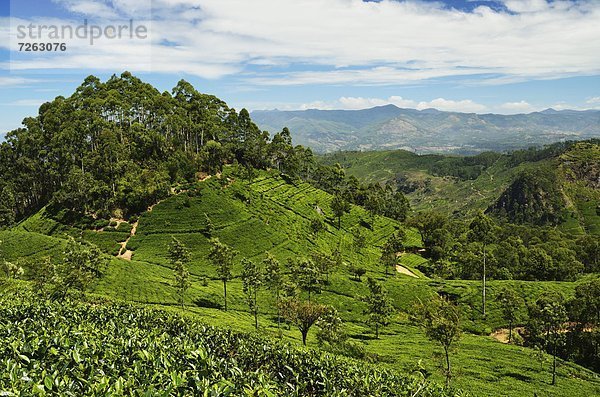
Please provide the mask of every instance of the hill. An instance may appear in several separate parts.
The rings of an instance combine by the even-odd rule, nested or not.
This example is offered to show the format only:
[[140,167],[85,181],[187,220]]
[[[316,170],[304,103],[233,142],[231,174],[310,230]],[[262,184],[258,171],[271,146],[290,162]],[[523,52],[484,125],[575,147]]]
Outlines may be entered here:
[[391,105],[361,110],[322,110],[284,111],[272,110],[252,112],[252,118],[262,129],[278,131],[285,126],[294,131],[296,141],[319,152],[330,152],[342,150],[376,150],[405,149],[422,153],[451,153],[472,154],[490,150],[499,151],[522,149],[567,140],[594,138],[600,136],[600,111],[546,111],[527,114],[507,115],[446,112],[430,109],[423,110],[403,109]]
[[[533,149],[513,152],[509,154],[485,153],[475,156],[420,155],[405,151],[355,152],[343,152],[322,156],[321,161],[325,164],[340,164],[348,173],[365,182],[390,183],[404,193],[415,210],[433,209],[462,216],[467,216],[477,210],[488,210],[498,213],[500,208],[504,208],[503,212],[512,221],[559,225],[562,230],[574,234],[598,234],[600,193],[597,181],[600,164],[599,145],[597,141],[551,145],[544,149]],[[531,215],[548,218],[540,222],[518,213],[528,205]],[[534,197],[554,201],[541,203],[536,210],[532,210]],[[517,195],[523,194],[526,187],[532,189],[532,194],[527,197]]]

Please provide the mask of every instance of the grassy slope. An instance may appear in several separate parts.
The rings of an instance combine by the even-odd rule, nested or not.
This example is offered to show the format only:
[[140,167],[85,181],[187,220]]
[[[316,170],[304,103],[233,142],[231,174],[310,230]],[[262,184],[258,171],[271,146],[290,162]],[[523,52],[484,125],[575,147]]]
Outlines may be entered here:
[[511,182],[513,177],[524,169],[535,169],[542,166],[549,165],[554,168],[560,177],[565,198],[567,214],[565,222],[559,226],[561,230],[574,234],[592,233],[600,236],[600,215],[596,211],[596,207],[600,202],[600,191],[590,187],[586,181],[573,175],[572,170],[583,166],[600,168],[600,148],[596,145],[578,143],[559,158],[548,159],[536,162],[526,162],[514,167],[510,165],[508,156],[504,156],[482,173],[477,179],[463,181],[448,177],[435,177],[428,171],[433,163],[439,160],[442,156],[432,155],[419,156],[413,153],[404,151],[344,152],[325,156],[321,159],[328,164],[339,162],[346,170],[348,174],[353,175],[365,182],[386,182],[393,179],[399,174],[403,174],[413,181],[428,181],[428,186],[406,195],[415,210],[433,209],[444,212],[466,214],[478,209],[484,209],[494,202]]
[[[193,258],[191,269],[193,283],[188,295],[189,310],[209,324],[228,326],[238,330],[253,331],[253,323],[244,300],[240,280],[235,278],[228,286],[230,311],[224,312],[218,309],[222,301],[222,285],[206,258],[208,246],[206,237],[198,232],[203,229],[205,212],[209,215],[216,229],[214,234],[240,252],[240,256],[261,260],[266,249],[283,261],[288,257],[307,256],[313,249],[329,253],[341,241],[345,263],[360,263],[368,269],[367,274],[384,282],[397,308],[408,311],[416,298],[424,298],[439,289],[456,296],[465,311],[464,324],[468,330],[484,333],[502,325],[498,306],[492,299],[503,285],[510,284],[521,290],[524,296],[533,299],[542,291],[553,288],[571,294],[575,283],[533,283],[509,281],[494,281],[490,283],[489,317],[484,323],[479,313],[479,283],[470,281],[438,281],[400,276],[386,277],[378,264],[379,246],[398,225],[390,220],[378,218],[373,231],[364,229],[369,247],[358,254],[351,249],[352,238],[348,231],[367,213],[356,207],[342,219],[342,231],[337,230],[328,208],[330,196],[303,183],[294,186],[277,177],[262,175],[250,184],[235,182],[224,187],[215,179],[200,183],[199,194],[182,194],[166,200],[141,217],[137,233],[127,247],[134,250],[133,262],[113,258],[108,274],[95,287],[95,292],[121,299],[156,305],[177,312],[171,272],[165,260],[166,248],[173,234],[192,248]],[[542,370],[528,349],[504,345],[487,336],[466,334],[452,360],[457,372],[456,385],[481,396],[531,396],[535,392],[540,396],[568,396],[582,393],[592,395],[600,393],[600,383],[593,373],[571,364],[560,365],[558,386],[549,386],[548,364]],[[368,351],[380,355],[391,367],[407,370],[413,369],[419,360],[435,379],[442,380],[438,367],[441,361],[440,349],[425,338],[423,332],[409,322],[405,313],[398,314],[393,325],[385,329],[381,340],[374,340],[372,331],[365,325],[364,306],[359,297],[367,294],[366,283],[352,281],[346,269],[338,269],[330,278],[331,283],[315,299],[337,307],[346,323],[347,332],[353,340],[363,344]],[[261,332],[275,336],[277,331],[273,299],[263,290],[260,295]],[[19,225],[20,230],[44,230],[57,236],[69,229],[52,223],[50,218],[39,215]],[[10,244],[15,247],[39,246],[38,237],[57,244],[64,240],[22,232],[3,232],[21,239]],[[319,206],[328,218],[327,230],[315,238],[309,231],[309,218],[316,216],[315,206]],[[283,328],[284,338],[299,342],[299,332]],[[408,266],[422,259],[417,256],[408,256],[402,260]],[[309,344],[315,346],[314,331],[309,336]],[[251,200],[247,202],[238,198],[241,193]],[[409,239],[419,239],[412,230]],[[240,274],[239,266],[233,273]],[[24,253],[13,251],[16,256]]]

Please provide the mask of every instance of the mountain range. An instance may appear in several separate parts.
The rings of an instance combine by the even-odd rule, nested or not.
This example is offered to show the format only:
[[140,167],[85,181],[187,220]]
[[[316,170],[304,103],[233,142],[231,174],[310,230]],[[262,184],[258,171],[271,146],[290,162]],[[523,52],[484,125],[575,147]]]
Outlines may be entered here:
[[252,119],[264,130],[275,132],[287,127],[292,131],[295,143],[310,147],[317,152],[332,152],[340,150],[363,150],[404,149],[419,153],[449,153],[472,154],[490,150],[503,151],[543,145],[561,141],[593,138],[600,136],[600,110],[577,111],[548,109],[540,112],[511,115],[448,112],[431,109],[420,110],[401,108],[394,105],[387,105],[361,110],[320,110],[314,109],[294,111],[268,110],[259,110],[252,112]]

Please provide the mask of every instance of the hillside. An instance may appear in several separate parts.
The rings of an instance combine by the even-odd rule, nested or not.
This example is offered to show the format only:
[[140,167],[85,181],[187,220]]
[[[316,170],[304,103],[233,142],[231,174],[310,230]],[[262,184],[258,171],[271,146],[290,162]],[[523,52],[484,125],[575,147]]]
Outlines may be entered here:
[[[187,297],[188,311],[209,324],[223,325],[247,332],[254,328],[243,294],[241,281],[237,276],[228,284],[230,311],[222,312],[222,286],[213,267],[207,262],[208,240],[204,233],[206,212],[214,224],[214,234],[240,252],[238,256],[260,260],[267,250],[283,262],[289,257],[308,256],[313,249],[328,253],[341,243],[345,263],[330,274],[328,283],[314,299],[338,308],[351,341],[379,360],[404,372],[410,371],[419,359],[432,378],[442,381],[437,368],[436,347],[405,317],[417,297],[425,298],[435,290],[456,296],[464,311],[464,327],[475,335],[468,334],[461,343],[454,363],[460,374],[455,385],[475,393],[486,389],[485,395],[502,395],[511,389],[513,393],[539,390],[547,374],[537,366],[530,367],[528,350],[498,343],[484,335],[503,325],[499,307],[492,298],[507,284],[519,289],[523,295],[533,299],[544,291],[556,289],[571,296],[575,283],[536,283],[499,281],[489,283],[490,313],[486,321],[482,321],[478,308],[479,293],[477,281],[432,281],[422,277],[418,279],[401,275],[387,278],[379,262],[379,247],[384,236],[399,226],[389,219],[377,218],[374,232],[364,226],[363,231],[370,243],[358,254],[352,247],[353,238],[350,231],[359,220],[369,216],[362,208],[354,207],[342,220],[342,227],[339,231],[327,205],[331,196],[304,183],[291,183],[274,174],[261,174],[251,181],[241,180],[227,169],[225,175],[181,188],[181,192],[159,203],[140,216],[135,235],[127,244],[127,249],[133,250],[132,260],[112,258],[107,274],[93,287],[96,293],[113,298],[153,305],[176,312],[176,294],[171,281],[173,276],[166,257],[167,247],[173,235],[191,247],[192,261],[190,267],[192,285]],[[83,229],[59,222],[50,213],[42,212],[18,224],[15,231],[1,232],[2,247],[21,247],[19,251],[8,249],[2,253],[6,259],[27,258],[34,263],[47,255],[58,255],[65,244],[64,234],[81,235],[93,242],[119,240],[119,229],[131,227],[121,223],[116,231]],[[366,283],[353,281],[347,266],[356,263],[366,266],[368,275],[382,281],[392,297],[394,306],[401,311],[396,317],[393,325],[383,330],[381,340],[373,339],[371,328],[365,322],[364,303],[356,298],[367,294]],[[278,332],[273,299],[267,291],[261,291],[259,321],[261,334],[275,336]],[[571,388],[588,387],[593,376],[574,365],[564,363],[561,370],[563,396]],[[315,237],[309,228],[309,219],[316,214],[317,204],[326,220],[326,230]],[[419,256],[407,254],[400,261],[408,268],[422,260]],[[299,333],[293,329],[283,328],[284,339],[299,342]],[[104,249],[114,255],[118,252],[116,245],[103,244]],[[315,334],[309,333],[309,346],[316,346]],[[487,381],[491,372],[497,373],[493,385]],[[239,275],[242,270],[237,259],[234,274]],[[414,232],[409,231],[409,239],[418,240]],[[49,233],[52,238],[36,232]]]
[[506,115],[445,112],[433,109],[419,110],[398,108],[392,104],[363,110],[324,110],[284,111],[272,110],[252,112],[252,117],[262,129],[276,131],[286,126],[295,132],[295,138],[298,143],[308,146],[319,152],[332,152],[342,150],[376,150],[405,149],[422,153],[455,153],[470,154],[493,150],[498,151],[521,149],[567,140],[587,139],[600,136],[600,111],[555,111],[551,109],[528,114]]
[[[239,113],[218,99],[197,91],[183,80],[169,93],[162,93],[126,72],[103,82],[90,75],[72,96],[48,102],[0,145],[0,339],[11,342],[0,378],[0,395],[27,387],[77,393],[174,388],[174,394],[211,389],[258,395],[454,395],[499,396],[563,396],[600,394],[599,359],[589,349],[595,342],[593,307],[599,287],[595,208],[597,188],[597,142],[568,143],[507,154],[485,153],[470,157],[432,155],[420,156],[404,151],[336,154],[317,160],[310,149],[292,143],[292,133],[286,128],[272,135],[261,131],[243,108]],[[558,233],[553,225],[510,225],[504,220],[533,215],[521,209],[534,197],[542,213],[556,215],[570,235]],[[557,311],[553,335],[565,333],[570,344],[552,350],[535,310],[544,310],[549,301]],[[510,187],[522,173],[543,169],[552,172],[549,184],[523,179],[532,194],[520,195]],[[433,327],[455,331],[450,348],[431,335]],[[481,256],[487,260],[487,301],[482,302]],[[506,212],[490,217],[474,210],[491,208],[499,201]],[[416,308],[439,308],[443,305],[434,322]],[[405,193],[416,209],[431,208],[439,212],[417,214],[408,207]],[[563,213],[548,203],[547,193],[567,207]],[[550,386],[552,359],[556,359],[558,382]],[[515,325],[515,340],[505,344],[506,328]],[[190,373],[200,365],[215,373]],[[509,321],[506,306],[515,308]],[[507,291],[515,293],[507,306]],[[439,389],[444,380],[453,387]]]
[[[405,194],[414,210],[437,210],[464,216],[477,210],[506,206],[507,197],[516,204],[510,207],[533,205],[531,198],[517,197],[516,193],[523,191],[523,186],[513,185],[524,175],[531,175],[531,183],[540,181],[541,170],[547,170],[546,186],[539,196],[555,200],[551,206],[554,219],[548,219],[550,224],[559,224],[562,230],[575,234],[599,234],[600,215],[596,209],[600,201],[600,192],[597,181],[600,165],[599,144],[595,141],[562,145],[555,145],[543,150],[516,151],[509,155],[488,153],[472,157],[429,155],[419,155],[405,151],[355,152],[342,152],[323,156],[321,160],[324,164],[340,163],[349,175],[354,175],[361,181],[383,183],[390,182]],[[513,213],[511,220],[516,222],[527,221],[526,217]],[[542,207],[532,212],[543,217]],[[498,199],[506,202],[498,204]],[[516,194],[510,194],[511,188]]]

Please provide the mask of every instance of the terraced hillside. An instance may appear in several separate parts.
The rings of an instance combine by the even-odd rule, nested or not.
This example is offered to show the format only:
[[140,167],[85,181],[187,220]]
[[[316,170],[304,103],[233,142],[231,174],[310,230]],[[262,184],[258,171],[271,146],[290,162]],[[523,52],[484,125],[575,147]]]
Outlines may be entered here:
[[[95,294],[146,304],[179,313],[173,273],[167,260],[168,245],[173,235],[186,244],[193,254],[190,268],[192,285],[186,297],[187,311],[205,323],[251,332],[254,328],[242,288],[240,260],[242,256],[260,262],[268,250],[284,264],[287,258],[307,257],[313,252],[330,253],[340,246],[344,263],[329,276],[329,283],[312,299],[337,308],[344,323],[344,331],[366,357],[405,373],[417,369],[441,383],[440,351],[408,317],[417,298],[424,299],[436,291],[454,297],[463,312],[463,326],[467,332],[460,343],[453,359],[456,374],[455,385],[476,395],[494,396],[513,395],[566,396],[584,390],[591,395],[600,391],[597,375],[574,364],[564,363],[559,366],[560,384],[553,389],[548,386],[547,365],[532,365],[532,350],[503,344],[488,336],[496,328],[506,326],[501,316],[501,307],[494,298],[504,286],[511,285],[531,302],[544,291],[558,290],[570,297],[577,283],[537,283],[514,281],[490,281],[488,317],[484,321],[479,310],[480,291],[478,282],[429,280],[414,268],[425,260],[418,255],[407,253],[400,257],[401,263],[420,277],[416,278],[401,274],[387,276],[379,262],[380,246],[395,229],[404,227],[394,221],[377,216],[372,224],[370,214],[361,208],[353,206],[349,214],[343,216],[340,230],[329,207],[332,196],[305,183],[290,181],[274,173],[262,173],[251,181],[242,180],[227,169],[224,175],[176,189],[177,193],[153,206],[136,220],[114,226],[91,222],[88,229],[66,225],[50,212],[43,211],[24,221],[13,230],[0,233],[2,255],[8,259],[26,257],[33,263],[47,255],[59,257],[65,244],[64,235],[82,236],[100,246],[112,257],[107,273],[92,287]],[[354,280],[349,270],[350,265],[364,266],[368,274],[384,284],[398,312],[389,327],[382,330],[380,339],[375,339],[372,328],[366,323],[365,304],[360,298],[368,294],[367,283]],[[210,218],[213,228],[211,235],[232,246],[238,253],[235,262],[234,279],[228,283],[229,311],[222,311],[222,284],[208,258],[208,239],[205,214]],[[259,293],[259,327],[261,335],[279,336],[274,297],[263,288]],[[295,328],[284,326],[280,332],[285,339],[299,344],[301,335]],[[364,249],[355,249],[352,233],[358,227],[368,242]],[[125,240],[132,255],[130,261],[116,256],[120,242]],[[315,235],[310,228],[310,220],[316,217],[324,219],[325,229]],[[420,246],[418,233],[406,228],[408,245]],[[315,334],[311,331],[308,338],[308,346],[316,346]]]

